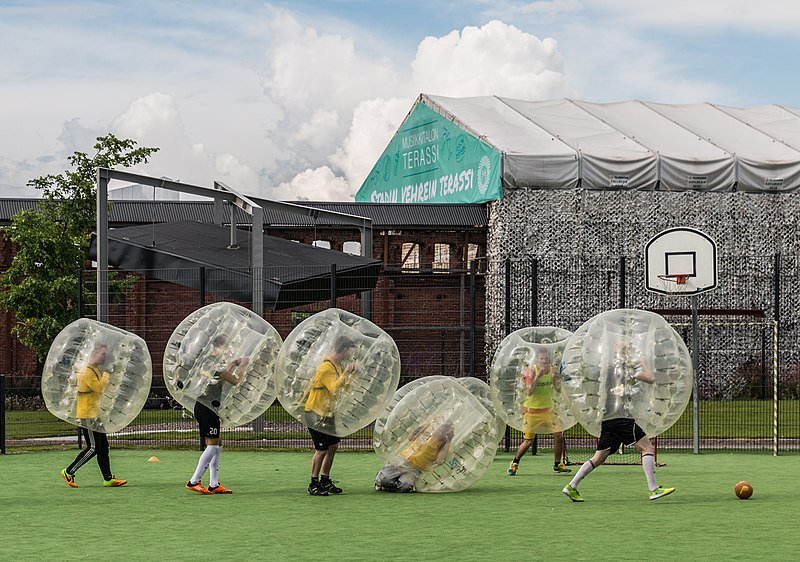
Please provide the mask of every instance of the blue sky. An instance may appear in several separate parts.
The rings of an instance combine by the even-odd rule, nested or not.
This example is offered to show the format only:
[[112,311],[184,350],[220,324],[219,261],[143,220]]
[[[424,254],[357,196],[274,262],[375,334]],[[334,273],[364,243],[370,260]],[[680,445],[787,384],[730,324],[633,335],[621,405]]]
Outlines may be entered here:
[[150,163],[136,171],[208,186],[216,178],[250,194],[284,199],[347,200],[354,193],[420,92],[449,96],[500,95],[529,99],[570,97],[599,102],[638,99],[673,103],[710,102],[738,106],[778,103],[800,108],[800,80],[796,71],[800,50],[800,2],[785,0],[672,0],[665,2],[626,0],[549,0],[376,1],[362,0],[267,2],[157,1],[113,2],[77,0],[12,2],[0,0],[0,128],[0,197],[36,196],[36,191],[24,186],[31,178],[65,169],[65,157],[76,150],[89,151],[95,137],[111,132],[162,149]]

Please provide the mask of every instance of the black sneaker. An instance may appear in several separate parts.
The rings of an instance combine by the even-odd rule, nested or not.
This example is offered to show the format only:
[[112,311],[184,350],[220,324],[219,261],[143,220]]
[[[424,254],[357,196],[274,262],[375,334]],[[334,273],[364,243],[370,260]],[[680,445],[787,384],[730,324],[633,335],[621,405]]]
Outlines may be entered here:
[[329,492],[323,487],[321,483],[317,482],[311,482],[307,489],[308,494],[314,496],[328,496]]
[[320,481],[320,486],[329,494],[340,494],[344,491],[335,485],[333,481],[328,479],[324,481]]

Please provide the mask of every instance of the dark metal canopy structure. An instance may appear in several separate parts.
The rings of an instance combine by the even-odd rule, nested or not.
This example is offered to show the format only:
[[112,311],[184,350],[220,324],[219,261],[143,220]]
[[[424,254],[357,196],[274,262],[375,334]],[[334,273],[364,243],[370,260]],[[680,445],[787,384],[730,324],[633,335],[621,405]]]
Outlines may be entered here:
[[[239,229],[238,243],[230,247],[230,228],[207,223],[185,221],[112,229],[108,231],[108,264],[124,270],[140,272],[151,277],[199,289],[203,286],[206,291],[249,302],[252,297],[253,278],[249,232]],[[382,263],[373,259],[312,246],[270,236],[263,236],[263,265],[262,270],[263,304],[273,310],[293,307],[374,289]],[[96,234],[93,234],[89,258],[96,259]],[[198,273],[200,267],[204,267],[204,279]]]
[[[108,275],[110,238],[108,224],[108,189],[110,181],[124,181],[207,197],[213,200],[215,225],[223,226],[224,202],[228,203],[231,216],[230,225],[230,242],[226,247],[237,247],[237,222],[234,215],[237,208],[250,215],[252,227],[249,233],[249,259],[247,263],[250,273],[252,310],[260,314],[263,309],[265,280],[261,277],[265,273],[263,228],[265,209],[273,209],[316,218],[323,216],[330,217],[358,227],[360,231],[362,255],[370,259],[372,247],[372,221],[368,218],[318,209],[312,209],[299,205],[245,196],[222,182],[215,181],[213,188],[199,186],[112,169],[98,168],[97,175],[95,252],[97,265],[97,320],[108,321]],[[371,318],[371,291],[364,291],[362,295],[362,312],[365,318]],[[196,237],[190,241],[189,247],[199,247],[202,242]],[[331,279],[330,294],[336,294],[335,275]],[[334,260],[347,254],[333,252]],[[299,255],[302,250],[298,251],[293,253]]]

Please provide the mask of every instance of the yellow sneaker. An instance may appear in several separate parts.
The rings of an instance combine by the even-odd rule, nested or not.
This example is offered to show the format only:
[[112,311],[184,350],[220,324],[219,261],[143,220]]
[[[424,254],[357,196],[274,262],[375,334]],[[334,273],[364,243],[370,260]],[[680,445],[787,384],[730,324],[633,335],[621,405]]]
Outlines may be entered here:
[[584,500],[580,495],[577,489],[574,488],[568,484],[562,489],[562,493],[566,495],[571,501],[576,502],[583,502]]
[[518,463],[512,461],[509,466],[507,470],[507,474],[510,476],[514,476],[517,472],[519,465]]
[[677,489],[674,487],[665,488],[662,486],[658,486],[656,489],[649,492],[649,499],[654,500],[663,497],[672,493]]

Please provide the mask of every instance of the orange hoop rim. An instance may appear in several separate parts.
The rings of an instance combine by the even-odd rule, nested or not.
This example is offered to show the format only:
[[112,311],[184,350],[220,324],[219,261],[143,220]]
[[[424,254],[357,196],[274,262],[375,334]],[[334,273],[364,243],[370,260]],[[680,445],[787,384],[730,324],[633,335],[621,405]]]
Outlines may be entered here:
[[691,275],[689,274],[666,274],[664,275],[657,275],[661,280],[679,285],[685,285]]

